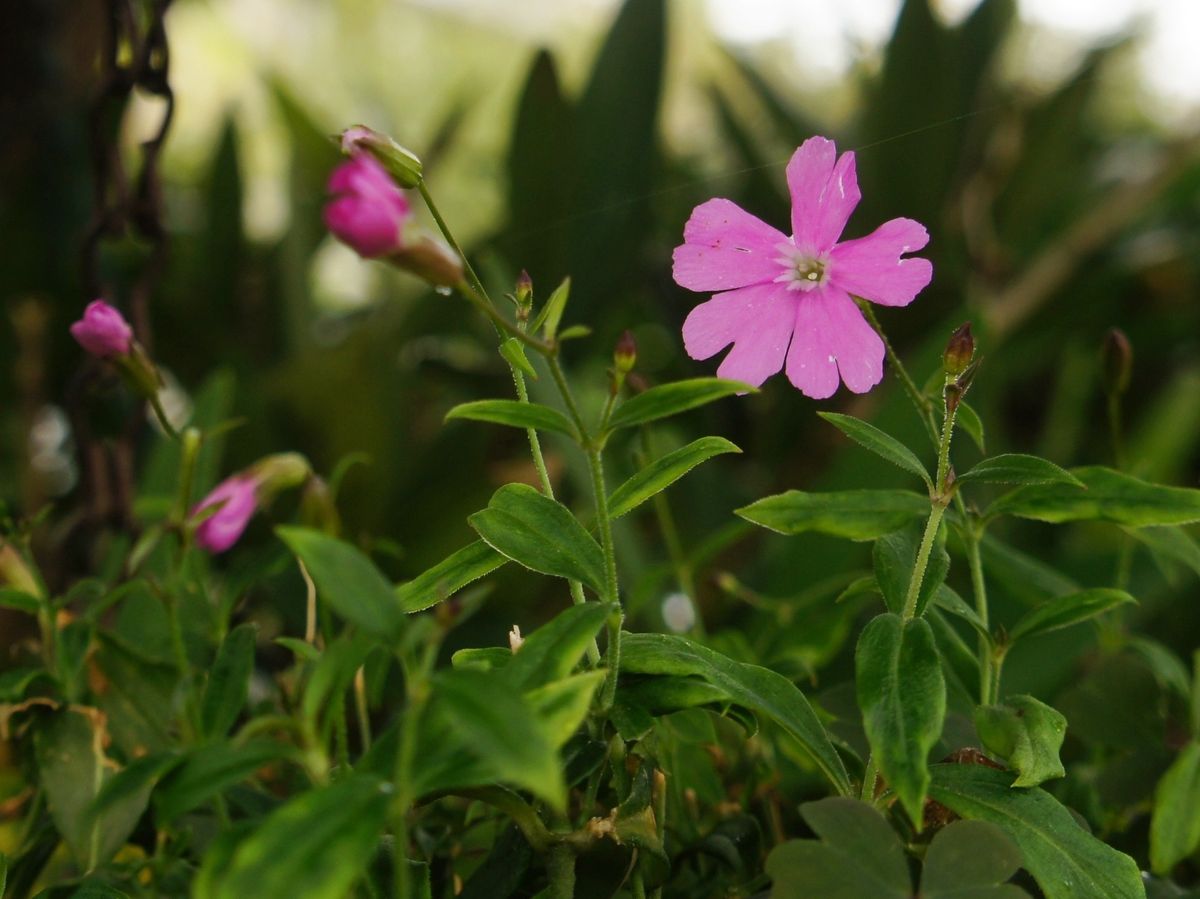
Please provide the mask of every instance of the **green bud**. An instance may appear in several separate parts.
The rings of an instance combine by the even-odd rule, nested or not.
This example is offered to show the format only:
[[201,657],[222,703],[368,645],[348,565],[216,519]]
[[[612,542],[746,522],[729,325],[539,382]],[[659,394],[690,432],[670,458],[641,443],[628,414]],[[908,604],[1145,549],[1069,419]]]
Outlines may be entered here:
[[949,340],[943,355],[943,370],[948,378],[956,378],[965,371],[972,361],[975,350],[975,345],[971,330],[971,322],[966,322],[954,331]]
[[257,486],[256,495],[261,502],[268,502],[276,495],[285,490],[304,484],[312,474],[312,469],[307,459],[298,453],[289,452],[270,455],[263,458],[246,470],[245,474],[255,480]]
[[27,560],[11,543],[0,539],[0,586],[13,589],[36,598],[44,598],[44,593],[39,580]]
[[1117,328],[1111,328],[1105,336],[1101,351],[1104,385],[1107,393],[1114,396],[1120,396],[1126,392],[1130,382],[1133,358],[1132,347],[1125,333]]
[[380,162],[402,188],[416,188],[423,179],[423,167],[418,157],[386,135],[380,133],[361,125],[357,125],[346,130],[340,136],[341,149],[347,156],[357,152],[368,152]]
[[514,296],[518,308],[527,309],[532,305],[533,287],[532,280],[527,271],[523,269],[520,274],[516,282]]

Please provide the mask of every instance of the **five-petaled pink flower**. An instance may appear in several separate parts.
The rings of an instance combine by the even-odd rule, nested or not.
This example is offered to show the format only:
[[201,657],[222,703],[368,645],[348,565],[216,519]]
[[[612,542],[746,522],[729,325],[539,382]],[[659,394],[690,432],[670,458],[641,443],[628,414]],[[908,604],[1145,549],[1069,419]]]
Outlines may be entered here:
[[411,204],[383,166],[373,157],[365,153],[357,153],[334,170],[328,183],[328,191],[333,197],[324,209],[325,224],[334,235],[365,258],[383,257],[404,247],[403,229],[412,216]]
[[100,358],[127,355],[132,349],[133,333],[131,328],[119,311],[102,299],[96,299],[86,307],[83,317],[70,326],[70,332],[81,346],[88,352]]
[[226,479],[218,485],[194,507],[191,514],[193,518],[208,508],[221,505],[198,525],[195,532],[196,545],[210,553],[221,553],[231,548],[242,535],[257,508],[258,478],[239,473]]
[[786,171],[792,202],[792,237],[788,237],[726,199],[713,199],[696,207],[684,229],[684,244],[674,250],[674,279],[688,290],[718,292],[691,311],[683,326],[684,345],[691,358],[706,359],[733,343],[717,374],[757,386],[784,367],[791,383],[812,398],[827,398],[837,390],[840,378],[853,393],[865,393],[882,380],[884,344],[862,315],[851,295],[887,306],[906,306],[932,279],[932,265],[927,259],[903,257],[926,246],[929,234],[919,222],[904,218],[891,219],[866,237],[839,242],[843,229],[860,198],[853,151],[837,156],[833,141],[813,136],[794,152]]

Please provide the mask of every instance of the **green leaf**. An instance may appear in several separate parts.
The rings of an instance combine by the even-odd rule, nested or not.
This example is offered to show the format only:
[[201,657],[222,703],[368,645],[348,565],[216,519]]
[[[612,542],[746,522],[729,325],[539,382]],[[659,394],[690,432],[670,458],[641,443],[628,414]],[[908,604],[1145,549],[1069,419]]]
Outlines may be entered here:
[[1093,588],[1053,599],[1025,614],[1010,631],[1010,642],[1036,634],[1041,634],[1076,624],[1097,616],[1120,604],[1136,602],[1133,596],[1123,591],[1107,588]]
[[291,899],[320,899],[348,895],[353,884],[360,878],[374,855],[387,818],[392,793],[390,786],[374,777],[352,774],[330,785],[305,792],[269,814],[261,826],[239,844],[223,874],[218,874],[211,899],[243,899],[250,896],[285,896]]
[[1131,527],[1164,526],[1200,521],[1200,490],[1151,484],[1114,470],[1098,466],[1074,469],[1071,473],[1088,489],[1082,490],[1063,484],[1033,485],[1021,487],[997,499],[988,510],[988,515],[1005,514],[1053,523],[1084,520],[1101,520]]
[[[912,578],[919,546],[922,535],[920,526],[914,525],[881,537],[875,541],[872,554],[876,580],[889,611],[898,614],[902,613],[910,582]],[[950,560],[945,548],[944,531],[940,531],[931,551],[918,594],[916,614],[919,618],[931,600],[943,585],[949,570]]]
[[562,433],[574,439],[579,439],[575,429],[565,416],[553,408],[535,403],[510,400],[482,400],[457,405],[446,413],[445,420],[464,419],[495,423],[523,429],[532,429]]
[[246,701],[250,678],[253,671],[257,626],[247,623],[239,626],[229,633],[221,645],[209,674],[201,706],[202,733],[210,737],[223,737],[235,723]]
[[984,426],[976,410],[965,402],[960,402],[956,415],[955,424],[969,435],[981,453],[986,453],[985,434]]
[[1152,870],[1165,877],[1174,866],[1200,848],[1200,741],[1191,740],[1160,779],[1155,792],[1150,834],[1150,853]]
[[824,728],[801,691],[789,680],[770,670],[736,661],[682,637],[657,634],[627,634],[623,637],[620,664],[622,673],[695,676],[711,683],[727,695],[736,703],[768,717],[800,743],[817,766],[840,792],[849,793],[850,787],[848,775]]
[[926,851],[919,894],[922,899],[1020,899],[1029,895],[1019,887],[1005,883],[1021,866],[1022,857],[1019,849],[999,827],[984,821],[961,820],[952,823],[937,832]]
[[49,812],[59,832],[84,870],[89,870],[106,861],[124,844],[146,807],[152,784],[147,782],[110,803],[99,813],[93,810],[93,803],[106,783],[120,770],[102,751],[107,740],[102,713],[93,708],[73,706],[57,712],[38,724],[34,732],[34,752],[40,785],[45,791]]
[[31,614],[36,616],[41,606],[41,602],[34,596],[21,590],[10,587],[0,588],[0,608],[6,608]]
[[1182,527],[1148,527],[1146,528],[1123,528],[1125,532],[1146,546],[1153,553],[1161,568],[1165,567],[1161,560],[1165,558],[1185,565],[1200,576],[1200,543]]
[[514,368],[533,380],[537,380],[539,376],[536,370],[529,361],[521,341],[515,337],[509,337],[500,344],[500,352],[503,358]]
[[401,607],[407,613],[424,610],[448,598],[467,585],[506,564],[507,559],[483,541],[475,541],[419,575],[411,581],[398,586],[395,591]]
[[792,535],[808,531],[814,531],[855,540],[871,540],[898,529],[913,519],[929,514],[929,500],[914,492],[895,490],[861,490],[821,493],[809,493],[793,490],[762,499],[736,511],[737,515],[751,522],[783,534]]
[[1110,899],[1144,899],[1145,894],[1138,866],[1130,857],[1111,848],[1084,829],[1070,812],[1049,794],[1039,788],[1015,788],[1010,785],[1011,774],[984,766],[944,764],[932,766],[929,796],[964,818],[989,821],[1003,829],[1021,849],[1024,866],[1036,880],[1048,899],[1078,899],[1083,896]]
[[1019,774],[1012,785],[1016,787],[1031,787],[1066,774],[1058,755],[1067,731],[1067,719],[1055,709],[1028,695],[1009,696],[1003,705],[979,706],[974,712],[974,723],[985,748],[1005,762]]
[[706,377],[679,381],[653,387],[633,397],[618,407],[608,423],[611,430],[642,424],[674,415],[734,394],[758,392],[756,388],[741,382],[716,378]]
[[570,673],[579,662],[607,617],[608,611],[604,604],[589,602],[570,607],[526,637],[520,648],[503,669],[503,678],[516,689],[523,691],[561,679]]
[[282,526],[275,529],[278,536],[304,563],[321,596],[343,617],[372,635],[389,640],[394,639],[403,627],[405,616],[393,592],[393,587],[367,556],[353,546],[317,531],[300,527]]
[[585,672],[548,683],[525,692],[525,698],[535,712],[554,747],[560,747],[575,735],[589,712],[593,695],[605,680],[606,672],[602,669]]
[[766,870],[773,882],[770,899],[795,899],[799,897],[820,897],[824,899],[907,899],[913,895],[911,878],[902,844],[887,821],[869,804],[851,798],[833,797],[801,805],[801,814],[821,840],[794,840],[779,844],[766,859]]
[[421,749],[414,777],[421,792],[458,786],[474,786],[499,781],[527,789],[557,808],[562,810],[566,794],[556,744],[530,705],[508,681],[488,673],[459,669],[439,672],[433,679],[433,693],[422,721]]
[[681,448],[667,454],[644,467],[612,492],[609,498],[609,514],[614,519],[627,514],[672,484],[699,464],[719,454],[742,452],[737,446],[722,437],[704,437],[692,442]]
[[299,659],[307,661],[317,661],[321,656],[321,652],[316,646],[301,639],[289,637],[276,637],[273,642],[288,649]]
[[957,478],[957,484],[976,482],[982,483],[1035,485],[1060,484],[1081,488],[1085,485],[1071,473],[1049,461],[1035,456],[1020,454],[1003,454],[985,459]]
[[818,412],[819,416],[832,424],[854,441],[882,458],[922,479],[927,486],[932,486],[932,481],[926,469],[917,456],[903,444],[895,438],[865,421],[846,415],[829,412]]
[[534,319],[531,325],[531,330],[536,332],[539,328],[543,328],[543,335],[548,339],[553,339],[556,335],[570,293],[571,285],[571,277],[566,277],[551,294],[544,306]]
[[943,584],[938,589],[933,599],[934,605],[967,622],[982,636],[991,639],[990,635],[975,609],[968,604],[959,594],[947,585]]
[[946,690],[932,630],[924,619],[912,619],[906,622],[895,614],[883,614],[872,620],[861,633],[855,656],[858,701],[871,750],[881,772],[897,795],[914,824],[919,828],[923,818],[923,806],[929,779],[927,760],[929,752],[940,737],[945,716]]
[[600,547],[566,507],[526,484],[509,484],[494,492],[487,508],[470,516],[467,521],[491,547],[508,558],[532,570],[579,581],[602,594],[604,579],[604,559]]
[[263,766],[290,754],[288,747],[278,742],[263,740],[239,746],[226,742],[216,743],[191,750],[180,764],[164,777],[154,794],[154,804],[159,820],[168,822],[214,798],[227,788],[244,780]]

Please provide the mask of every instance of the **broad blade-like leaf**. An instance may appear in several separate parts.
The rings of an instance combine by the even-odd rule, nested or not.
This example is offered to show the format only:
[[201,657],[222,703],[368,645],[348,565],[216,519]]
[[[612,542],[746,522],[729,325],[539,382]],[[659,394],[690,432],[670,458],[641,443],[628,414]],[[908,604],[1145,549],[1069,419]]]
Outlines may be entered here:
[[558,432],[577,440],[577,433],[569,420],[561,413],[550,407],[534,403],[509,400],[484,400],[459,404],[445,414],[445,420],[464,419],[494,423],[519,428]]
[[263,766],[291,754],[287,746],[273,741],[261,740],[238,746],[227,742],[215,743],[192,750],[178,766],[163,778],[154,795],[154,805],[160,821],[167,822],[215,797],[227,788],[244,780]]
[[1200,742],[1192,740],[1177,757],[1160,780],[1155,795],[1150,834],[1150,852],[1152,868],[1155,872],[1165,876],[1179,862],[1200,848]]
[[1058,755],[1067,731],[1067,720],[1061,713],[1030,695],[1009,696],[1003,705],[978,706],[974,714],[976,729],[985,748],[1005,761],[1018,775],[1012,786],[1021,787],[1036,786],[1047,780],[1064,776],[1065,772]]
[[855,656],[858,700],[871,750],[881,772],[898,796],[913,822],[920,827],[929,779],[927,759],[929,752],[941,735],[946,705],[946,690],[933,633],[928,623],[922,619],[903,620],[895,614],[884,614],[873,619],[861,633]]
[[724,692],[732,701],[770,718],[803,746],[818,767],[842,794],[850,793],[850,785],[847,773],[823,726],[801,691],[789,680],[770,670],[736,661],[682,637],[657,634],[626,634],[622,640],[621,671],[627,673],[656,674],[700,677]]
[[533,570],[582,582],[600,593],[604,580],[604,559],[600,547],[566,507],[526,484],[509,484],[495,491],[487,508],[470,516],[468,522],[490,546],[503,555]]
[[741,453],[740,449],[728,440],[718,437],[703,437],[650,463],[613,491],[609,498],[609,514],[613,519],[626,514],[669,486],[699,464],[716,455],[724,453]]
[[811,531],[857,540],[871,540],[898,529],[913,519],[928,514],[930,506],[927,498],[913,492],[897,490],[862,490],[822,493],[808,493],[794,490],[765,498],[736,511],[737,515],[751,522],[783,534],[791,535]]
[[403,610],[408,613],[424,610],[448,598],[467,585],[504,565],[508,560],[481,539],[472,543],[456,552],[412,580],[397,587],[395,593]]
[[1107,588],[1095,588],[1055,598],[1025,614],[1010,631],[1010,643],[1031,635],[1044,633],[1073,625],[1094,617],[1116,606],[1137,601],[1125,591]]
[[954,822],[938,831],[931,842],[925,856],[919,895],[924,899],[1020,899],[1029,895],[1018,886],[1003,883],[1013,876],[1021,865],[1022,856],[1016,845],[999,827],[984,821],[963,820]]
[[1035,456],[1020,454],[1003,454],[983,460],[956,479],[959,485],[974,482],[998,484],[1039,485],[1060,484],[1083,488],[1084,484],[1068,471],[1047,460]]
[[240,625],[228,634],[222,643],[209,674],[201,706],[201,719],[204,733],[210,737],[223,737],[235,723],[246,701],[250,677],[253,671],[257,626],[248,623]]
[[348,895],[354,882],[359,879],[376,851],[392,798],[390,786],[374,777],[352,773],[331,785],[306,792],[272,812],[254,832],[240,842],[223,874],[218,872],[210,894],[213,899],[244,899],[249,896],[286,896],[292,899],[317,899]]
[[697,378],[655,386],[630,399],[617,408],[609,423],[611,429],[633,426],[671,416],[734,394],[757,392],[756,388],[741,382],[716,378]]
[[1048,899],[1078,899],[1083,896],[1110,899],[1144,899],[1145,891],[1137,864],[1128,856],[1108,846],[1085,830],[1065,807],[1040,788],[1011,788],[1011,774],[984,766],[964,764],[933,765],[929,796],[964,818],[988,821],[1002,828],[1021,849],[1024,866],[1033,876]]
[[1064,484],[1034,485],[1020,487],[996,500],[987,511],[989,515],[1006,514],[1054,523],[1084,520],[1101,520],[1131,527],[1176,525],[1200,521],[1200,490],[1151,484],[1120,472],[1099,466],[1074,469],[1071,473],[1086,486],[1086,491]]
[[925,467],[914,453],[895,438],[865,421],[846,415],[829,412],[819,412],[818,415],[828,421],[857,443],[884,459],[922,479],[927,485],[931,485],[931,479]]
[[394,594],[392,586],[367,556],[353,546],[315,530],[298,527],[285,526],[276,528],[276,533],[303,562],[318,589],[318,593],[340,615],[372,635],[391,640],[398,634],[406,618]]

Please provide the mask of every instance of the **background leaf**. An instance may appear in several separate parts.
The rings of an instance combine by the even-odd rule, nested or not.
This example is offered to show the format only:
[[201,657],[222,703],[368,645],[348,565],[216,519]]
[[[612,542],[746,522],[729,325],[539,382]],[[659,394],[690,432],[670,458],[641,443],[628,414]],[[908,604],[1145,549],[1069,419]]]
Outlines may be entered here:
[[811,531],[857,540],[871,540],[898,529],[913,519],[928,514],[929,501],[918,494],[900,490],[858,490],[830,493],[809,493],[793,490],[785,493],[767,497],[735,511],[738,516],[774,531],[790,535]]

